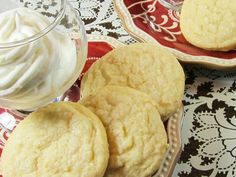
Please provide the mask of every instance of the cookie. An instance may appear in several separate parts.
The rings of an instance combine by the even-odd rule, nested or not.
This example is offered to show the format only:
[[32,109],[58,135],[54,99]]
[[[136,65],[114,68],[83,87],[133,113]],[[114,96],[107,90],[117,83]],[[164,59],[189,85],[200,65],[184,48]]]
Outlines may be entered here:
[[81,103],[87,107],[99,117],[105,127],[107,133],[109,145],[110,157],[105,177],[144,177],[151,176],[155,171],[159,169],[162,160],[168,146],[167,141],[167,135],[158,111],[156,102],[152,100],[149,96],[144,93],[128,87],[111,86],[107,86],[95,92],[81,101]]
[[175,57],[165,49],[161,48],[154,44],[143,43],[139,43],[118,48],[111,51],[91,66],[87,73],[83,77],[81,85],[81,96],[86,97],[94,91],[107,85],[127,86],[138,90],[144,92],[152,97],[158,104],[159,111],[163,119],[166,120],[169,115],[176,111],[177,108],[181,105],[184,89],[184,85],[185,79],[183,69]]
[[70,103],[55,103],[39,109],[39,110],[31,114],[19,124],[10,136],[4,148],[1,159],[1,169],[3,177],[63,177],[103,177],[108,162],[109,154],[107,138],[105,130],[99,118],[88,109],[81,105]]
[[187,41],[196,46],[203,49],[210,50],[227,51],[235,48],[236,46],[236,1],[228,0],[184,0],[181,12],[180,19],[180,27],[183,34]]

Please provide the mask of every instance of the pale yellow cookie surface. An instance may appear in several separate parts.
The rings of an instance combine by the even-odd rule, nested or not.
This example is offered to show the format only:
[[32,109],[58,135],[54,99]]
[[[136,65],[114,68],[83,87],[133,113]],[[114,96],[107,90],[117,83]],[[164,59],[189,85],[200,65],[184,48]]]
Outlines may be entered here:
[[198,47],[209,50],[214,50],[225,51],[236,48],[236,1],[228,0],[184,0],[181,12],[180,20],[180,24],[181,30],[183,34],[187,41]]
[[110,85],[127,86],[144,92],[152,97],[158,104],[159,111],[164,121],[167,116],[171,114],[180,106],[184,90],[184,83],[185,81],[183,69],[174,56],[163,48],[159,48],[157,45],[144,43],[138,43],[140,44],[135,44],[118,48],[111,51],[91,66],[91,67],[82,79],[81,88],[81,96],[85,97],[96,90],[109,84]]
[[110,157],[108,167],[104,177],[146,177],[152,175],[159,167],[167,148],[167,135],[162,121],[158,112],[156,102],[151,99],[148,95],[134,89],[127,87],[107,86],[94,93],[80,102],[93,111],[102,121],[106,129],[109,145]]
[[1,159],[1,171],[4,177],[102,177],[107,166],[109,155],[108,144],[105,130],[99,118],[88,109],[81,105],[70,103],[56,103],[42,108],[31,114],[17,126],[11,135],[4,148]]

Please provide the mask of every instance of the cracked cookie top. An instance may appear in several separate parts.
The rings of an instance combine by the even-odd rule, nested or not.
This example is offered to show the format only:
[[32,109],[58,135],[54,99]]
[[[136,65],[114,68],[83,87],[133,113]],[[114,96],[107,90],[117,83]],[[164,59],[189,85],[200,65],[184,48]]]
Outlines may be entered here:
[[4,177],[21,177],[25,176],[44,177],[60,177],[64,176],[69,177],[103,177],[108,162],[109,154],[107,138],[105,130],[99,118],[88,109],[77,103],[62,102],[60,103],[53,103],[32,113],[20,123],[13,132],[7,142],[3,151],[1,159],[1,170]]
[[168,146],[167,141],[167,135],[162,121],[159,114],[156,102],[151,99],[148,95],[134,89],[127,87],[111,86],[107,86],[95,92],[81,101],[81,103],[87,107],[97,115],[101,120],[106,129],[109,145],[110,157],[107,170],[105,174],[106,177],[145,177],[150,176],[159,169],[162,160]]
[[143,92],[149,95],[157,102],[159,111],[164,121],[167,120],[168,116],[174,113],[181,104],[184,91],[184,86],[185,78],[183,70],[181,66],[173,55],[165,49],[154,44],[144,43],[139,43],[117,48],[113,50],[94,63],[84,76],[81,83],[81,96],[82,98],[87,96],[93,92],[107,85],[127,86]]

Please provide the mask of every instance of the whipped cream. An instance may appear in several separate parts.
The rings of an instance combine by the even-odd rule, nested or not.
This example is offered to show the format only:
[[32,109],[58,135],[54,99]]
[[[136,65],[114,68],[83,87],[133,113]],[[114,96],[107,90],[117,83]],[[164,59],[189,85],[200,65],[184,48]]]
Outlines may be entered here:
[[[4,49],[0,49],[0,104],[9,107],[8,99],[13,101],[15,100],[25,102],[36,105],[35,101],[48,97],[49,98],[57,96],[63,87],[73,78],[76,71],[78,62],[77,59],[75,42],[68,36],[59,32],[53,29],[44,36],[36,40],[25,45]],[[26,8],[17,8],[0,14],[0,43],[5,43],[18,41],[34,36],[46,28],[50,23],[42,14]],[[1,101],[2,98],[6,101]]]

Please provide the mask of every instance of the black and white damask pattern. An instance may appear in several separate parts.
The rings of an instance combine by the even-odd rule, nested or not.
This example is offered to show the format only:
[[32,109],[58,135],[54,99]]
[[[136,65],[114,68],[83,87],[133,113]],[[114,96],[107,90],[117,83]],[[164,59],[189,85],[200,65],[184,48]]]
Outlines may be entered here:
[[115,10],[113,1],[109,0],[69,0],[69,1],[80,13],[81,17],[85,24],[85,28],[88,34],[101,35],[113,37],[124,43],[130,44],[133,43],[138,42],[128,34],[125,30],[122,25],[122,23]]
[[232,177],[236,176],[236,71],[229,71],[227,72],[211,70],[200,67],[195,67],[186,65],[185,70],[187,78],[186,79],[185,97],[183,102],[184,104],[184,117],[182,131],[183,151],[180,159],[172,176],[185,177],[196,177],[200,176],[213,177]]
[[[101,35],[113,37],[124,43],[129,44],[137,42],[136,40],[127,33],[122,25],[121,20],[115,10],[113,1],[109,0],[68,0],[69,3],[79,12],[80,16],[83,21],[85,25],[86,33],[96,35]],[[45,15],[53,21],[58,12],[60,8],[60,1],[52,0],[33,1],[31,0],[17,0],[23,6],[33,9],[35,9]]]

